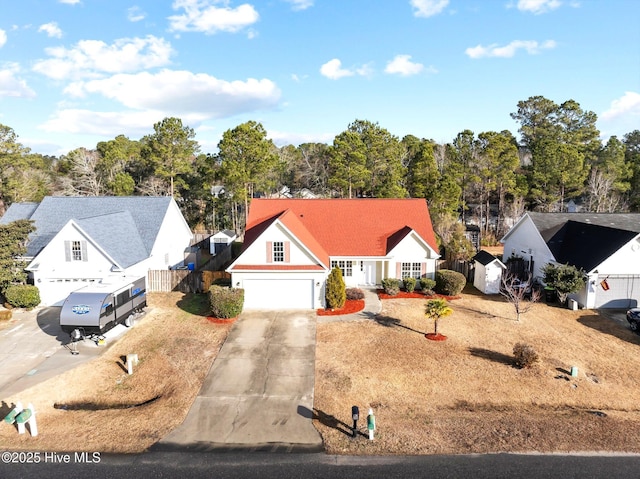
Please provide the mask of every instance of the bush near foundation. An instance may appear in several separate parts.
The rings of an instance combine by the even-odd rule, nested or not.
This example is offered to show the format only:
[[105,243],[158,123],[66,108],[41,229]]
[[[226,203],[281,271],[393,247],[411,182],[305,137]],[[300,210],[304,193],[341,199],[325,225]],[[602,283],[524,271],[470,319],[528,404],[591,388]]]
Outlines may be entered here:
[[420,278],[420,287],[422,291],[433,291],[435,287],[436,283],[434,279],[428,278]]
[[32,308],[37,306],[40,302],[39,290],[36,286],[28,285],[9,285],[4,293],[5,298],[7,303],[14,307],[25,308]]
[[208,295],[212,315],[217,318],[224,319],[235,318],[242,312],[244,300],[244,289],[238,288],[228,288],[214,285],[210,287]]
[[466,279],[464,275],[455,271],[449,270],[440,270],[435,273],[435,283],[436,281],[435,290],[437,293],[449,296],[454,296],[459,294],[463,289],[466,284]]
[[408,292],[410,293],[414,291],[416,286],[417,281],[416,278],[410,277],[407,277],[403,278],[404,289]]
[[347,288],[346,291],[346,299],[349,300],[360,300],[364,299],[364,292],[359,288]]
[[400,280],[393,278],[384,278],[381,283],[385,293],[392,296],[397,295],[400,290]]

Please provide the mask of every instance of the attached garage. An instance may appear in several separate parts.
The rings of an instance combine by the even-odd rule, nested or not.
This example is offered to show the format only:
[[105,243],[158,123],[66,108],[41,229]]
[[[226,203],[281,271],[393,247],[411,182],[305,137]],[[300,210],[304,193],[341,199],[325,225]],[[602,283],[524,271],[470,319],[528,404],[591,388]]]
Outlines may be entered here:
[[636,307],[640,304],[640,276],[636,275],[609,275],[604,277],[600,276],[600,281],[597,285],[595,308],[618,308],[622,309]]
[[245,293],[244,309],[314,309],[315,302],[314,287],[314,279],[265,279],[245,279],[242,283]]

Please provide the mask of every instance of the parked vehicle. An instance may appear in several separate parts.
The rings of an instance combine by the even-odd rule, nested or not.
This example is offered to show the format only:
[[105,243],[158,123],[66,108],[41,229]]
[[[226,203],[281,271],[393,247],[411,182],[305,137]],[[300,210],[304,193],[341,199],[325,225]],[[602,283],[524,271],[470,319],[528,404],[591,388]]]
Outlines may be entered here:
[[631,330],[636,332],[640,332],[640,308],[633,308],[628,310],[626,314],[627,321],[629,322]]
[[138,278],[123,278],[113,283],[103,282],[90,285],[71,293],[64,302],[60,314],[60,325],[62,330],[70,334],[76,329],[81,330],[83,336],[94,334],[101,334],[132,317],[146,306],[146,277]]

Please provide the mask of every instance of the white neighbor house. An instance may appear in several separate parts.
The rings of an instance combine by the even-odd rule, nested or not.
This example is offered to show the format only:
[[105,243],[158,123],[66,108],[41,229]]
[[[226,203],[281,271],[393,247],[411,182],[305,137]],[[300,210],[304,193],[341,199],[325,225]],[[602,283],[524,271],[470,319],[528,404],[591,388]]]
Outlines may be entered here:
[[232,274],[232,286],[245,289],[245,309],[317,309],[325,306],[325,281],[332,268],[337,266],[341,269],[347,287],[378,285],[383,278],[422,277],[434,277],[436,260],[439,256],[426,201],[418,199],[253,199],[249,209],[243,252],[227,270]]
[[637,306],[640,301],[640,214],[606,213],[540,213],[528,212],[517,222],[501,240],[504,245],[503,263],[507,263],[510,256],[523,258],[533,277],[543,277],[542,269],[547,263],[572,265],[585,271],[586,285],[583,290],[570,296],[582,307],[590,309],[597,308],[627,308]]
[[1,225],[20,219],[34,220],[36,231],[30,235],[27,247],[28,270],[40,292],[42,306],[60,305],[71,292],[87,285],[107,279],[111,281],[121,277],[146,276],[149,269],[163,269],[184,265],[185,249],[189,247],[192,234],[177,205],[172,197],[45,197],[41,203],[13,203],[0,220]]

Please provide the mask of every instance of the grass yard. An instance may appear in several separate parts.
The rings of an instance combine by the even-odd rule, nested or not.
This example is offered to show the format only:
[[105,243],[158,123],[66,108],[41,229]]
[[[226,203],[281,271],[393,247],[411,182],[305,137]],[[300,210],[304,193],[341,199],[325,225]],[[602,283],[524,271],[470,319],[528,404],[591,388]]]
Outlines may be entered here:
[[[449,302],[455,313],[440,320],[439,331],[449,338],[444,343],[425,340],[424,333],[433,332],[433,323],[425,319],[423,313],[425,301],[417,299],[384,300],[380,317],[375,321],[318,324],[316,361],[315,422],[323,437],[328,452],[338,454],[401,454],[476,453],[507,451],[640,451],[640,370],[633,365],[640,350],[640,338],[624,326],[599,316],[593,311],[573,311],[539,303],[517,323],[512,306],[499,297],[485,297],[468,288],[462,298]],[[351,405],[359,405],[361,414],[360,431],[365,434],[368,407],[374,408],[377,428],[375,441],[350,439]],[[540,354],[540,363],[532,369],[518,369],[513,366],[513,345],[518,342],[527,342]],[[578,375],[575,379],[569,374],[572,366],[578,367]]]

